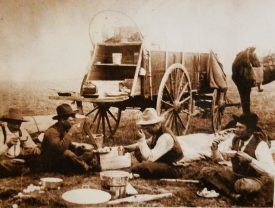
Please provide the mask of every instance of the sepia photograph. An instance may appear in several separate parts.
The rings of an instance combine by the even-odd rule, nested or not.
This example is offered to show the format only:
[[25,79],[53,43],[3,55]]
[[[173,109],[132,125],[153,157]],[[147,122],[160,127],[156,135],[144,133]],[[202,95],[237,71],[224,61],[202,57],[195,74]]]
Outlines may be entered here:
[[0,0],[0,201],[0,207],[22,208],[27,207],[218,207],[275,207],[274,183],[275,169],[275,81],[275,1],[267,0],[76,0]]

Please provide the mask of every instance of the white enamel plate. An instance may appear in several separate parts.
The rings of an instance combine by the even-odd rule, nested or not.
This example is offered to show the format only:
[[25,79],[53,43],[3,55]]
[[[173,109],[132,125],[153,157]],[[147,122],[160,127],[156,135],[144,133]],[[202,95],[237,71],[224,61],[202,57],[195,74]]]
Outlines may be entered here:
[[87,188],[83,188],[81,189],[77,189],[65,192],[62,196],[63,199],[68,202],[76,204],[97,204],[104,203],[108,202],[111,198],[111,195],[108,193],[100,190]]

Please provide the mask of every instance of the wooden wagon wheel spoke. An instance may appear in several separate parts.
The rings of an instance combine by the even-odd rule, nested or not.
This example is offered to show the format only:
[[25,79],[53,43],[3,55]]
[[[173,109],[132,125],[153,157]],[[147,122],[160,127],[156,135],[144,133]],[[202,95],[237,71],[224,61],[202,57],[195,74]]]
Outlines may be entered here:
[[108,110],[106,113],[106,118],[107,124],[109,128],[111,134],[113,134],[113,132],[110,122],[109,117],[107,115]]
[[178,114],[175,114],[174,120],[175,122],[175,126],[177,134],[178,135],[180,135],[180,133],[177,120]]
[[103,134],[105,139],[111,137],[116,131],[118,127],[120,121],[121,113],[121,109],[117,107],[114,107],[107,103],[97,103],[93,105],[95,106],[95,108],[87,114],[90,118],[91,122],[90,128],[93,134],[94,133],[99,134]]
[[179,94],[179,96],[177,96],[177,99],[181,100],[180,99],[183,95],[185,93],[189,91],[186,91],[188,86],[188,83],[186,83],[184,87]]
[[171,127],[170,125],[171,131],[172,129],[174,133],[175,132],[174,129],[174,113],[172,113],[171,116],[171,123],[170,121]]
[[[93,120],[93,124],[95,122],[99,114],[100,114],[100,110],[99,109],[96,113],[96,114]],[[97,109],[98,109],[98,108],[97,107]],[[100,120],[100,119],[99,118],[99,120]]]
[[174,98],[178,97],[177,96],[178,86],[179,88],[178,83],[178,68],[176,68],[174,74],[174,92],[173,90],[174,94]]
[[[99,114],[99,116],[97,124],[96,133],[100,132],[99,131],[100,124],[102,115],[101,114],[100,112]],[[99,113],[100,111],[101,110],[98,111]]]
[[111,112],[109,109],[107,111],[110,115],[115,121],[115,122],[119,122],[118,121],[115,117]]
[[102,111],[102,132],[105,136],[105,117],[106,111]]
[[93,110],[86,114],[85,116],[88,116],[98,109],[98,106],[96,106]]
[[[168,94],[172,97],[173,100],[174,98],[173,94],[174,95],[173,91],[173,87],[172,76],[169,77],[170,91],[172,93]],[[168,88],[167,87],[167,89],[168,89]]]
[[171,102],[173,102],[174,99],[167,86],[165,85],[164,91],[165,90]]
[[186,97],[184,100],[183,100],[178,103],[182,104],[191,99],[191,96]]
[[[183,93],[185,90],[184,88],[185,88],[189,85],[186,83],[185,85],[182,91],[179,89],[181,89],[183,83],[184,85],[183,79],[185,76],[184,72],[181,76],[179,83],[179,86],[177,94],[177,98],[181,97]],[[180,96],[180,91],[181,91],[182,94]]]
[[171,107],[172,107],[174,106],[170,103],[164,100],[161,100],[161,102],[166,104]]
[[168,111],[168,116],[166,118],[165,125],[169,127],[171,127],[171,122],[172,124],[171,119],[173,115],[173,109],[170,109],[169,113]]
[[184,129],[186,129],[186,127],[183,122],[179,115],[177,113],[177,117],[179,121],[179,122]]
[[187,132],[190,121],[192,108],[192,97],[191,84],[188,73],[184,66],[180,64],[173,64],[166,70],[164,75],[160,84],[157,100],[157,104],[156,109],[159,114],[167,114],[167,111],[169,111],[165,124],[167,127],[171,127],[172,131],[177,135],[185,134]]

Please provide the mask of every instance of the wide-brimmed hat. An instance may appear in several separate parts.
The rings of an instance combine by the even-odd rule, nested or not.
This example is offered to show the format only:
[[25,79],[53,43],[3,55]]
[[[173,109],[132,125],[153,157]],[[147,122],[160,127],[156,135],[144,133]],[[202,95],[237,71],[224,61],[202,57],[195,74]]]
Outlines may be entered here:
[[15,108],[10,108],[7,114],[1,117],[0,120],[3,121],[7,122],[12,121],[17,121],[26,122],[29,120],[25,120],[23,117],[22,113],[19,109]]
[[158,123],[162,121],[163,119],[160,115],[159,117],[155,109],[153,108],[147,108],[143,111],[142,116],[142,118],[136,123],[139,125],[149,125]]
[[233,115],[233,117],[235,121],[245,125],[249,128],[253,128],[252,129],[256,128],[258,121],[258,117],[255,113],[252,113],[248,114],[243,114],[240,116]]
[[60,105],[56,108],[57,114],[56,116],[52,117],[52,119],[58,120],[56,119],[69,117],[71,116],[74,117],[76,113],[76,111],[73,111],[70,105],[68,104],[62,104]]

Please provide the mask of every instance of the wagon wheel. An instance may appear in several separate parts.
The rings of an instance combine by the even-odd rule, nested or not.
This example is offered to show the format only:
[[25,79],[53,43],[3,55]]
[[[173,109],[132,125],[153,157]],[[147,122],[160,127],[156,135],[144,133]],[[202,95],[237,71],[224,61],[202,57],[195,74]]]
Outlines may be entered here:
[[224,111],[224,106],[221,106],[220,103],[221,96],[221,92],[216,89],[215,88],[212,97],[212,110],[211,108],[212,113],[211,117],[212,121],[212,127],[215,133],[221,130],[222,120],[223,115]]
[[108,138],[115,134],[116,131],[119,125],[120,120],[121,116],[121,109],[117,107],[112,106],[108,103],[94,103],[94,108],[88,113],[85,115],[90,117],[91,124],[90,125],[91,132],[97,134],[102,134],[104,135],[104,139]]
[[165,125],[170,128],[177,135],[182,135],[186,134],[190,122],[192,107],[192,95],[190,78],[186,69],[182,64],[172,64],[166,71],[164,75],[160,84],[157,100],[157,106],[156,108],[158,113],[162,115],[165,119]]

